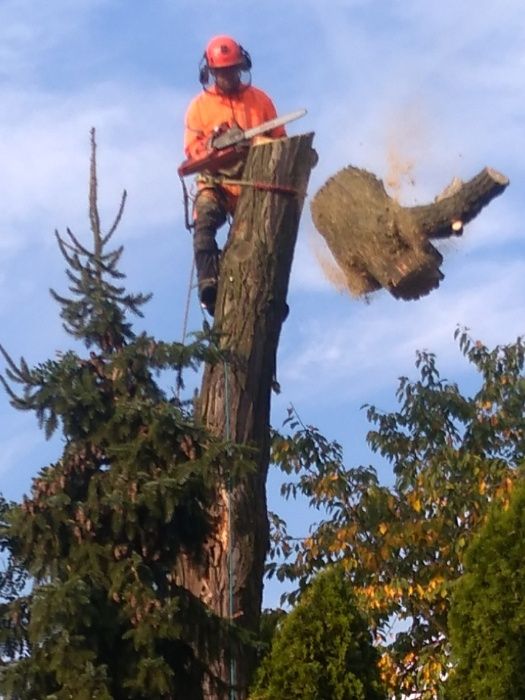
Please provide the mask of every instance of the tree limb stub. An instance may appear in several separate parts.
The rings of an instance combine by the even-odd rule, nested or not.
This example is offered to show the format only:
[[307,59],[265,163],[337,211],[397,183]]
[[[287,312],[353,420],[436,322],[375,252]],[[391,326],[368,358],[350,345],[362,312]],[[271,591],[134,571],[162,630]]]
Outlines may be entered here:
[[418,298],[437,288],[444,276],[440,269],[443,258],[429,240],[461,235],[464,225],[473,219],[493,198],[502,193],[509,183],[507,177],[492,168],[486,168],[468,182],[455,181],[455,186],[438,196],[433,203],[424,206],[402,207],[386,193],[383,183],[371,173],[349,165],[329,179],[312,200],[311,208],[314,224],[325,240],[336,261],[345,274],[349,290],[356,296],[365,295],[382,288],[388,289],[394,297],[409,300]]

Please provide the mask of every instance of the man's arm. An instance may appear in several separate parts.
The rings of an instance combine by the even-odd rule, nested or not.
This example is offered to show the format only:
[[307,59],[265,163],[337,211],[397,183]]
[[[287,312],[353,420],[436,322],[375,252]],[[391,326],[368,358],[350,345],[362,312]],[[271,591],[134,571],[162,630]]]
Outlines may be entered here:
[[195,98],[188,108],[185,118],[184,141],[184,152],[187,158],[196,159],[202,157],[208,150],[208,145],[209,135],[205,133],[204,127],[201,117],[198,102]]

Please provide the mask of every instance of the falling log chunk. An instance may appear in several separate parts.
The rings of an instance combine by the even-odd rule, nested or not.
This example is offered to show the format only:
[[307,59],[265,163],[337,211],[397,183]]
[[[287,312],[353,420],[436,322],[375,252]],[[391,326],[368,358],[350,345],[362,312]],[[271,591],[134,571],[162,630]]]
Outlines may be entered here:
[[324,238],[337,263],[344,273],[349,290],[356,296],[366,295],[385,287],[396,298],[407,300],[420,298],[438,287],[444,276],[440,269],[443,257],[429,240],[462,235],[464,226],[475,217],[493,198],[502,193],[509,183],[508,178],[491,168],[486,168],[467,183],[456,178],[431,204],[413,207],[403,207],[388,195],[381,180],[365,170],[349,166],[329,179],[312,200],[311,208],[314,225]]

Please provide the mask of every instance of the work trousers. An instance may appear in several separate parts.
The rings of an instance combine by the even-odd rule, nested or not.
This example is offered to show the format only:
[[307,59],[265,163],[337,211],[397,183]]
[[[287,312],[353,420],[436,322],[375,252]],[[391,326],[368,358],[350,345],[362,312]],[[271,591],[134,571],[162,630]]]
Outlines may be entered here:
[[199,290],[200,295],[204,288],[217,285],[219,270],[219,249],[216,239],[217,230],[225,223],[228,215],[233,213],[234,204],[225,192],[218,186],[206,186],[199,189],[194,202],[194,232],[193,243]]

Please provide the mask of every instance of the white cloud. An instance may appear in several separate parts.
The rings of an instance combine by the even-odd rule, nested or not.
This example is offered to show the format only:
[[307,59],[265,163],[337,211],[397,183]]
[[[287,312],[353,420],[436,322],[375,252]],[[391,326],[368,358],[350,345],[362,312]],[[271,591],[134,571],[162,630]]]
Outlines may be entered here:
[[2,205],[0,209],[1,257],[5,262],[29,245],[37,245],[55,251],[53,230],[64,232],[67,226],[80,235],[88,235],[89,133],[92,126],[97,128],[99,201],[104,228],[109,228],[117,211],[123,188],[129,192],[121,233],[121,241],[131,235],[148,237],[157,227],[182,227],[182,197],[176,171],[182,148],[180,131],[178,127],[186,100],[174,91],[162,88],[133,88],[121,85],[105,84],[86,91],[59,96],[40,91],[0,90],[0,144]]
[[454,330],[459,325],[469,327],[473,335],[489,345],[513,341],[525,331],[523,324],[524,295],[516,293],[525,277],[525,260],[506,260],[503,276],[500,262],[464,261],[453,272],[447,271],[440,288],[417,302],[396,301],[383,292],[374,297],[369,305],[338,296],[335,291],[324,295],[324,314],[307,318],[303,316],[301,328],[289,338],[285,332],[279,360],[280,380],[288,395],[318,404],[319,400],[343,404],[347,401],[364,400],[373,392],[402,374],[412,374],[416,350],[428,350],[437,354],[439,367],[446,373],[461,374],[466,366],[453,339]]
[[99,8],[108,4],[109,0],[77,0],[73,3],[68,0],[50,0],[38,3],[33,0],[2,0],[0,7],[0,77],[12,83],[18,80],[32,80],[39,69],[46,54],[66,37],[73,40],[75,35],[82,33],[87,18]]

